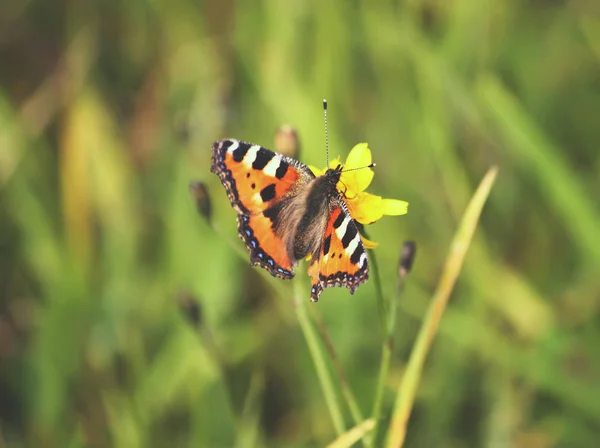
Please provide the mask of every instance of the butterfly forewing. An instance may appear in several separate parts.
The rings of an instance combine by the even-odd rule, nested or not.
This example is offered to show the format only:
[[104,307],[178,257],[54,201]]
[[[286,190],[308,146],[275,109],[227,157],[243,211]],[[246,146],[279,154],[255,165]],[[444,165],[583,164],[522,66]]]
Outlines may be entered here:
[[239,213],[246,214],[260,213],[267,209],[270,205],[286,194],[306,173],[296,160],[281,155],[260,146],[236,140],[221,140],[213,144],[212,161],[211,171],[215,172],[220,178],[225,187],[232,205]]

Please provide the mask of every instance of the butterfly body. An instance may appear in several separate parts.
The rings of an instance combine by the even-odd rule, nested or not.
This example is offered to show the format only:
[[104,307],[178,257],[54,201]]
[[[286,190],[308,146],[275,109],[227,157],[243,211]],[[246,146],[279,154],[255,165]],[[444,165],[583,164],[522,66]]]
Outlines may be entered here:
[[357,287],[368,279],[368,265],[366,253],[355,223],[350,214],[343,195],[337,188],[341,173],[341,167],[327,170],[324,175],[316,177],[307,166],[298,161],[253,144],[230,139],[214,142],[212,149],[212,171],[218,175],[226,190],[232,205],[238,214],[238,232],[249,251],[251,264],[261,266],[277,277],[288,279],[294,277],[294,269],[300,260],[310,255],[311,263],[308,272],[311,277],[311,300],[316,301],[325,287],[346,286],[352,294]]

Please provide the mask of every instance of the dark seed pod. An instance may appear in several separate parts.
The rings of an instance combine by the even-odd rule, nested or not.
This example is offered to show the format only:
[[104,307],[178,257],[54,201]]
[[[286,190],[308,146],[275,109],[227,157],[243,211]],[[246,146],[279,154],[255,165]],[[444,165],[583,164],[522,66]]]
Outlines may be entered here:
[[206,185],[202,182],[191,182],[189,186],[190,192],[195,200],[198,212],[207,219],[210,220],[212,212],[212,207],[208,193]]
[[179,295],[179,308],[187,320],[197,329],[202,323],[202,313],[199,301],[190,292],[186,291],[182,291]]
[[416,243],[413,241],[405,241],[402,247],[399,265],[399,270],[398,272],[400,279],[404,279],[408,274],[412,268],[416,254]]

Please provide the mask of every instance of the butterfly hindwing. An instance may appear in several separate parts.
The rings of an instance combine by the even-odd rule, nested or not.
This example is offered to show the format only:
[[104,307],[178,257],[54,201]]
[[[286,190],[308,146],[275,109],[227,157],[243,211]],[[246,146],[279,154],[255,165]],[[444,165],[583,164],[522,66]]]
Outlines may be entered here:
[[260,146],[233,139],[216,141],[212,147],[212,165],[211,170],[217,174],[225,187],[231,203],[238,213],[248,215],[261,213],[286,194],[299,181],[313,176],[309,169],[295,160],[276,153]]
[[353,294],[357,287],[368,279],[368,266],[367,255],[355,222],[350,215],[345,205],[341,201],[333,206],[328,219],[318,257],[313,257],[309,270],[312,285],[311,292],[311,300],[316,302],[324,288],[336,286],[346,286]]
[[268,212],[254,215],[238,214],[238,228],[240,237],[244,240],[246,246],[250,252],[251,264],[260,266],[268,270],[271,275],[286,279],[291,279],[294,275],[294,266],[298,263],[291,258],[285,244],[280,237],[275,234]]

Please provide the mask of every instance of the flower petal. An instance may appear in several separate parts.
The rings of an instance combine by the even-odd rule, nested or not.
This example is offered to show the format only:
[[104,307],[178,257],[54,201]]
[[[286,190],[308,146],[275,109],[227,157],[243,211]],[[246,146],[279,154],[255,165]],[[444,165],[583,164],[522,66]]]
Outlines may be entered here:
[[385,215],[402,215],[407,213],[409,202],[393,199],[382,199],[382,213]]
[[[355,171],[348,171],[342,172],[340,182],[344,184],[347,189],[347,196],[351,197],[365,190],[369,186],[375,174],[371,168],[367,168],[372,162],[372,155],[367,143],[361,143],[354,146],[348,155],[344,168],[346,170],[351,170],[355,169]],[[358,168],[363,168],[365,169],[356,169]]]
[[378,196],[363,192],[357,195],[356,197],[348,199],[347,202],[351,214],[354,219],[362,224],[370,224],[380,219],[383,215],[383,199],[379,196]]
[[359,143],[354,146],[349,153],[346,160],[345,167],[347,169],[353,169],[362,167],[370,165],[372,162],[372,155],[367,143]]
[[374,249],[379,246],[379,243],[377,242],[372,241],[368,239],[361,234],[361,239],[363,244],[366,249]]

